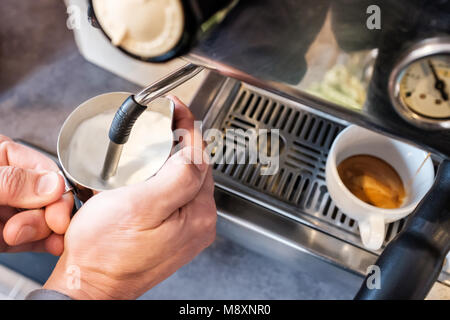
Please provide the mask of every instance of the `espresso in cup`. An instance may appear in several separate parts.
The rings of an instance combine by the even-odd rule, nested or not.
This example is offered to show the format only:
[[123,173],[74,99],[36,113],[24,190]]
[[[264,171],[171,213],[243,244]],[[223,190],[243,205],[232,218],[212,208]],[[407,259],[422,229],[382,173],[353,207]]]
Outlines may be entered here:
[[331,197],[338,208],[349,217],[357,222],[363,246],[371,250],[377,250],[381,248],[385,239],[386,231],[385,225],[401,219],[411,213],[430,188],[434,179],[434,168],[428,153],[413,146],[355,125],[351,125],[342,131],[335,139],[329,152],[326,165],[326,178],[327,188]]
[[338,166],[338,173],[344,185],[357,197],[361,200],[371,205],[381,208],[391,209],[398,208],[403,204],[405,197],[405,189],[402,180],[396,170],[387,162],[377,157],[370,155],[354,155],[343,160]]

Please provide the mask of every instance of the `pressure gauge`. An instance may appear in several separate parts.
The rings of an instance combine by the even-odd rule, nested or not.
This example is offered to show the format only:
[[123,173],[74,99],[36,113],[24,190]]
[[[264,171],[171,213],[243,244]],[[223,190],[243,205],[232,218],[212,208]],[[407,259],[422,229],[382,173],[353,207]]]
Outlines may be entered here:
[[450,129],[450,37],[442,37],[425,40],[414,46],[403,55],[391,74],[389,82],[389,92],[392,103],[396,111],[406,120],[418,126],[429,129]]

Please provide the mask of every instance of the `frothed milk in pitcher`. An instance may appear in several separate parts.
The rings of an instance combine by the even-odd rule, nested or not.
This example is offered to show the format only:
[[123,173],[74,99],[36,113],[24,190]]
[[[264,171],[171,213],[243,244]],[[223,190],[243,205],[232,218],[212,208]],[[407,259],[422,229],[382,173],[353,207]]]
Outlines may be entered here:
[[81,183],[92,188],[99,190],[111,189],[143,181],[155,174],[162,166],[171,152],[173,137],[171,125],[172,119],[161,113],[153,111],[149,107],[136,121],[128,141],[124,146],[122,154],[116,175],[105,182],[100,176],[109,140],[108,135],[109,129],[115,113],[113,110],[103,112],[81,122],[74,132],[69,144],[69,154],[67,168],[71,175]]

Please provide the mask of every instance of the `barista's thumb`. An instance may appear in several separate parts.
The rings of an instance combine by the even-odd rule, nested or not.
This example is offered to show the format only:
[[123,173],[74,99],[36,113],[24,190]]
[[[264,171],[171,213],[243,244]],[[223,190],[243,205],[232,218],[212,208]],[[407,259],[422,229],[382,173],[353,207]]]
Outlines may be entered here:
[[135,212],[152,212],[150,225],[158,225],[164,220],[170,216],[174,211],[190,202],[199,192],[203,184],[208,171],[208,162],[204,158],[203,150],[189,147],[185,147],[170,157],[165,164],[156,175],[147,181],[140,184],[132,185],[120,190],[122,196],[127,193],[130,202],[133,202]]
[[64,180],[58,173],[49,171],[38,171],[8,166],[0,166],[0,205],[4,205],[18,208],[33,209],[44,207],[58,200],[64,192]]

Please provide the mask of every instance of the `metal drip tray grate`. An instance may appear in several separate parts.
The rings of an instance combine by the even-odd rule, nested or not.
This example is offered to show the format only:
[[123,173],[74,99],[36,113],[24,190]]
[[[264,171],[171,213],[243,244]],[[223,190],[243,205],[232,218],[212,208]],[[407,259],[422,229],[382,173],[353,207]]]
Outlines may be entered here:
[[[345,215],[335,206],[328,193],[325,180],[325,166],[328,152],[334,139],[345,125],[311,112],[306,108],[265,92],[261,92],[242,84],[235,97],[230,108],[221,116],[216,119],[213,127],[220,130],[227,138],[226,142],[233,141],[234,147],[229,144],[223,144],[222,153],[224,161],[219,157],[215,158],[214,173],[216,183],[223,188],[275,211],[358,246],[362,246],[356,222]],[[252,164],[247,161],[248,154],[245,150],[248,146],[248,138],[235,130],[230,133],[229,129],[241,129],[245,131],[249,129],[279,129],[279,145],[280,155],[278,172],[273,175],[260,175],[263,166],[260,162]],[[386,242],[391,240],[403,228],[404,220],[390,224],[387,228]],[[236,148],[237,144],[245,148]]]

